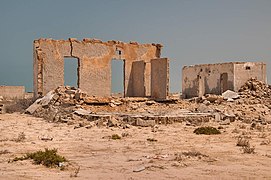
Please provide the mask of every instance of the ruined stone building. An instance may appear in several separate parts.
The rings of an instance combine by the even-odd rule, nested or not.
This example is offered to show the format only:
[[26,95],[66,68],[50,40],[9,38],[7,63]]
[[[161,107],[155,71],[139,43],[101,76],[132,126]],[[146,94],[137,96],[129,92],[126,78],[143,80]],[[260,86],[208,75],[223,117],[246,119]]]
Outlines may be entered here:
[[111,95],[111,61],[114,59],[124,61],[124,83],[124,89],[123,91],[124,97],[145,97],[150,96],[154,98],[166,98],[168,95],[168,84],[169,80],[168,69],[168,58],[160,58],[162,45],[158,44],[139,44],[135,42],[126,43],[118,41],[113,41],[103,42],[99,40],[91,39],[84,39],[81,41],[71,38],[67,40],[38,39],[34,41],[33,53],[34,59],[34,96],[44,95],[48,92],[64,84],[64,73],[69,73],[64,71],[64,57],[74,57],[78,62],[77,75],[78,73],[77,82],[78,88],[86,92],[90,95],[101,97],[106,97]]
[[209,64],[204,64],[200,65],[188,66],[183,67],[182,72],[182,92],[183,98],[200,97],[206,94],[217,94],[217,95],[221,94],[227,90],[238,91],[243,84],[250,78],[255,78],[263,82],[267,82],[266,71],[266,64],[261,62],[229,62],[231,63]]

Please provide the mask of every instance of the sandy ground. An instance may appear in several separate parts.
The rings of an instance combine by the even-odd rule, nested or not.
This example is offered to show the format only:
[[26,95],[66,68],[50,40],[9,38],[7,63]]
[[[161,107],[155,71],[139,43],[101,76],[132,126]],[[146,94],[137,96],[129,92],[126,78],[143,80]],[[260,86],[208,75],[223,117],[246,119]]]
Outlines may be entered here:
[[[95,127],[88,129],[83,127],[76,129],[71,125],[63,124],[49,123],[42,119],[20,114],[1,114],[0,119],[0,179],[66,179],[70,178],[85,179],[196,179],[271,179],[271,144],[267,144],[271,138],[271,125],[266,125],[264,129],[257,129],[251,130],[250,125],[237,122],[231,124],[223,127],[221,135],[197,135],[192,132],[196,127],[190,126],[186,126],[185,123],[179,123],[168,125],[159,125],[155,128],[149,127],[143,128],[130,126],[132,127],[124,129],[119,128]],[[9,162],[9,160],[22,155],[28,152],[33,152],[37,150],[42,150],[45,148],[57,148],[59,153],[67,158],[72,165],[64,171],[56,168],[47,168],[41,165],[35,165],[29,160],[13,162]],[[236,146],[237,138],[241,134],[246,135],[249,139],[251,145],[255,147],[255,154],[247,154],[243,153],[240,147]],[[14,141],[22,131],[25,135],[26,139],[20,142]],[[109,137],[113,134],[125,135],[119,140],[114,140]],[[53,141],[45,141],[40,139],[44,137],[52,137]],[[75,175],[75,169],[81,167],[77,177],[70,177]],[[213,123],[207,124],[217,127],[220,125]],[[193,156],[193,152],[200,152],[201,154]],[[148,138],[158,140],[153,142],[147,140]],[[183,155],[182,152],[191,152],[191,154]],[[261,145],[264,141],[266,145]]]

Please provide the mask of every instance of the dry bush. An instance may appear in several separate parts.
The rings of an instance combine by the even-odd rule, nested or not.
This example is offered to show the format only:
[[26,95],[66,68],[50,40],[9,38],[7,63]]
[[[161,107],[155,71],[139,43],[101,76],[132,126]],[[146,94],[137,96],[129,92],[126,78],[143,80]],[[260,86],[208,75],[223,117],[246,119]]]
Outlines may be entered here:
[[189,157],[197,157],[202,156],[207,157],[207,156],[198,151],[189,151],[187,152],[183,152],[182,154]]
[[31,99],[14,99],[13,103],[11,104],[7,104],[5,107],[5,111],[8,113],[21,112],[21,113],[25,111],[32,103],[33,105],[33,103],[35,99],[33,98],[29,98]]
[[251,147],[250,144],[250,143],[248,139],[248,137],[240,136],[239,135],[236,146],[241,146],[242,148],[240,149],[244,152],[242,153],[250,154],[254,154],[255,152],[255,147]]
[[147,141],[152,142],[157,142],[159,140],[152,138],[147,138]]
[[111,137],[111,139],[115,140],[122,139],[120,138],[122,137],[117,134],[113,134]]
[[198,151],[193,150],[191,151],[183,152],[179,153],[175,153],[175,158],[174,160],[178,161],[182,161],[188,158],[196,158],[200,159],[204,157],[208,157],[209,156],[205,155]]
[[217,129],[213,127],[208,126],[206,127],[200,127],[194,130],[194,133],[197,134],[203,134],[208,135],[217,134],[221,134],[221,132]]
[[13,139],[12,141],[19,142],[21,142],[25,140],[26,138],[26,136],[24,132],[20,132],[18,135],[18,137]]
[[236,146],[242,146],[240,147],[248,146],[249,145],[249,141],[246,137],[240,136],[239,135]]
[[75,169],[74,173],[70,174],[70,177],[78,177],[78,174],[80,170],[80,166],[79,166],[76,168]]
[[250,144],[246,145],[248,146],[244,146],[242,147],[243,153],[250,154],[254,154],[255,152],[255,147],[250,147]]

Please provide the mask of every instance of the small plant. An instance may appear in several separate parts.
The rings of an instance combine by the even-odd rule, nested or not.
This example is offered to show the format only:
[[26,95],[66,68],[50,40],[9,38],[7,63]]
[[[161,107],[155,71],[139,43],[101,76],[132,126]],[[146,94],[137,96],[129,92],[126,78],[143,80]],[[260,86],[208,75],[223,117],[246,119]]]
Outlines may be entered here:
[[186,152],[181,153],[186,156],[193,157],[199,157],[200,156],[207,157],[207,156],[198,151],[190,151]]
[[70,177],[78,177],[78,174],[80,170],[80,166],[79,165],[76,169],[75,167],[75,170],[73,174],[70,174]]
[[21,142],[25,140],[26,138],[26,136],[24,132],[20,132],[18,135],[18,137],[13,139],[13,141],[17,142]]
[[196,158],[201,159],[205,157],[208,157],[208,155],[205,155],[198,151],[193,150],[191,151],[183,152],[179,153],[175,153],[175,160],[178,161],[182,161],[188,158]]
[[248,144],[250,144],[248,139],[244,137],[240,136],[239,135],[236,146],[238,146],[245,147],[250,145]]
[[248,146],[244,146],[242,147],[243,153],[250,154],[254,154],[255,152],[255,147],[250,147],[250,144],[246,145]]
[[57,149],[49,149],[45,148],[45,151],[40,151],[42,150],[35,152],[31,153],[27,153],[27,154],[21,157],[16,157],[11,161],[20,161],[24,160],[31,159],[34,161],[34,164],[41,164],[47,167],[58,167],[60,163],[65,162],[67,162],[66,158],[57,154]]
[[200,127],[194,130],[194,133],[197,134],[203,134],[208,135],[217,134],[221,134],[221,132],[217,129],[213,127],[208,126],[206,127]]
[[111,137],[111,139],[115,140],[120,139],[122,138],[117,134],[113,134]]
[[157,142],[159,140],[152,138],[147,138],[147,141],[153,142]]

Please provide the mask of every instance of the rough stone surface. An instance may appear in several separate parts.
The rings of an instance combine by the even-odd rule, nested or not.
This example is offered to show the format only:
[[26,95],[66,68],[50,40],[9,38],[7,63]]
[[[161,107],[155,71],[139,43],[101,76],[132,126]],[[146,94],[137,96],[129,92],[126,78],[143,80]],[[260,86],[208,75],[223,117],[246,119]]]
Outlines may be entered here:
[[222,93],[222,97],[225,99],[235,99],[239,98],[239,94],[233,91],[229,90],[226,91]]
[[187,66],[183,67],[182,72],[182,92],[183,98],[201,97],[207,94],[214,94],[219,95],[227,90],[231,90],[237,92],[240,88],[247,80],[251,78],[255,78],[266,83],[267,82],[266,75],[266,64],[261,62],[229,62],[231,63],[211,64],[207,64],[191,66]]
[[159,59],[152,59],[151,62],[151,96],[152,98],[161,99],[165,99],[168,97],[169,85],[169,63],[167,58],[161,58]]
[[0,86],[0,94],[1,98],[0,99],[15,99],[15,98],[19,99],[23,99],[25,96],[25,87],[23,86]]
[[[149,44],[125,43],[118,41],[112,41],[104,42],[94,39],[84,39],[81,41],[71,38],[67,40],[38,39],[34,41],[34,93],[35,97],[40,95],[43,96],[51,90],[64,85],[64,57],[73,57],[78,59],[78,87],[91,96],[99,96],[101,97],[110,96],[111,92],[111,60],[114,59],[124,60],[125,65],[124,74],[124,96],[135,96],[142,95],[144,90],[144,96],[150,96],[150,83],[151,67],[149,66],[151,59],[160,58],[160,53],[162,45],[158,44]],[[133,64],[138,61],[143,61],[146,65],[144,69],[144,83],[142,83],[142,69],[138,70]],[[140,87],[135,87],[139,84],[140,82]],[[141,74],[138,77],[137,74]]]

